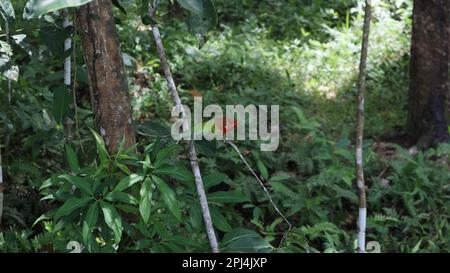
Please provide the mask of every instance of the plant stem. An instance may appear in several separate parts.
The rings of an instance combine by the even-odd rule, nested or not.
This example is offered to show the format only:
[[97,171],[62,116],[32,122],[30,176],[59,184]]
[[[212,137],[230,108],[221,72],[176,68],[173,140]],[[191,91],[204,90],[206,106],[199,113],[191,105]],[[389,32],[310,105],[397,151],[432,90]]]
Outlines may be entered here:
[[[191,140],[189,144],[189,158],[192,171],[194,175],[196,187],[198,193],[203,216],[205,223],[207,233],[213,254],[219,252],[218,244],[213,225],[208,204],[200,170],[198,162],[197,153],[194,144],[194,140]],[[175,104],[181,112],[183,118],[185,115],[181,101],[169,66],[159,30],[155,23],[152,27],[152,31],[160,58],[161,65],[164,71],[170,94]]]
[[237,146],[231,141],[227,139],[226,140],[226,141],[237,153],[246,166],[247,168],[256,179],[264,191],[269,200],[269,201],[276,211],[284,221],[288,224],[288,228],[287,232],[285,232],[280,242],[280,246],[283,244],[284,240],[289,232],[292,230],[293,226],[287,218],[280,210],[276,204],[273,200],[268,190],[265,186],[264,184],[244,157]]
[[366,88],[366,71],[368,51],[369,41],[370,26],[372,13],[371,0],[366,0],[365,5],[365,11],[363,33],[361,56],[359,69],[358,90],[358,104],[357,117],[356,140],[356,170],[357,184],[359,196],[358,234],[358,253],[365,253],[366,221],[367,216],[366,193],[366,188],[364,180],[363,159],[363,144],[364,122],[364,108]]

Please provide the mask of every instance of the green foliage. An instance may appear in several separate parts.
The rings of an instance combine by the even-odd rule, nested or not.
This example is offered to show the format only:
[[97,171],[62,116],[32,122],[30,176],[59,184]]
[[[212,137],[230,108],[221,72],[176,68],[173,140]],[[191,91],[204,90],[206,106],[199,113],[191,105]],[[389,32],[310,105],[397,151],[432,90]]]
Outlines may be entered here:
[[[356,1],[250,1],[178,1],[182,9],[178,12],[173,1],[161,1],[157,22],[144,21],[135,14],[147,15],[149,1],[118,1],[115,8],[122,49],[126,60],[138,142],[136,147],[113,154],[108,153],[103,140],[95,131],[88,96],[87,75],[78,37],[74,37],[75,94],[69,93],[62,84],[63,40],[68,37],[59,14],[52,11],[73,6],[79,1],[47,1],[52,5],[31,7],[39,1],[28,1],[25,18],[43,16],[42,20],[22,21],[11,10],[10,0],[0,0],[2,31],[8,21],[10,42],[6,44],[6,36],[0,36],[1,86],[18,75],[4,72],[20,65],[20,76],[14,84],[12,105],[1,99],[0,113],[1,135],[9,135],[9,150],[2,149],[4,172],[7,183],[3,227],[0,239],[0,252],[69,252],[68,243],[74,241],[81,243],[83,252],[208,252],[209,248],[193,176],[185,156],[187,147],[168,141],[171,101],[149,29],[141,22],[159,24],[183,103],[191,105],[193,95],[202,94],[205,104],[280,104],[281,138],[279,150],[273,153],[258,152],[258,142],[236,142],[245,157],[264,182],[275,202],[293,225],[293,229],[287,233],[288,226],[269,203],[267,196],[233,149],[222,142],[196,142],[208,201],[222,252],[353,252],[356,235],[357,193],[355,185],[353,131],[355,107],[355,89],[362,23],[362,6]],[[446,252],[449,245],[449,191],[448,144],[412,155],[406,149],[386,142],[402,129],[406,115],[405,108],[408,79],[411,0],[376,2],[368,71],[367,126],[364,148],[364,162],[368,187],[368,241],[380,242],[382,252]],[[197,35],[215,29],[219,17],[220,26],[199,49]],[[13,1],[15,11],[23,10],[26,1]],[[68,118],[79,123],[69,131],[64,121]],[[78,107],[77,117],[71,106],[74,94]],[[6,98],[6,88],[0,88],[1,98]]]
[[24,15],[23,15],[25,19],[39,18],[43,15],[52,12],[71,7],[77,7],[88,3],[93,0],[31,0],[27,2],[24,11]]

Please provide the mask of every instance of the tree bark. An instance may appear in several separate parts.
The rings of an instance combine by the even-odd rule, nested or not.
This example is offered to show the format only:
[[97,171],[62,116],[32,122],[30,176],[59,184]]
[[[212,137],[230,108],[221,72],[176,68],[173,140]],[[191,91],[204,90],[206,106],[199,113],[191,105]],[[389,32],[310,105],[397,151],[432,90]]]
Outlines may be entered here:
[[367,214],[366,195],[366,189],[364,177],[363,160],[363,142],[365,114],[365,104],[366,82],[366,72],[369,44],[369,38],[372,14],[371,0],[365,0],[365,11],[362,42],[360,60],[358,86],[358,101],[356,137],[356,154],[355,152],[357,187],[358,187],[359,201],[358,228],[358,253],[365,253],[366,225]]
[[450,30],[450,0],[414,0],[413,23],[413,27],[411,51],[410,85],[408,105],[408,111],[407,132],[413,142],[426,147],[438,143],[449,141],[446,101],[449,97],[449,86]]
[[131,147],[135,142],[135,137],[131,122],[132,121],[130,100],[128,90],[127,76],[121,52],[110,0],[95,0],[79,8],[76,13],[76,20],[78,27],[84,52],[84,56],[88,71],[92,109],[96,126],[104,140],[110,152],[116,151],[123,139],[125,147]]

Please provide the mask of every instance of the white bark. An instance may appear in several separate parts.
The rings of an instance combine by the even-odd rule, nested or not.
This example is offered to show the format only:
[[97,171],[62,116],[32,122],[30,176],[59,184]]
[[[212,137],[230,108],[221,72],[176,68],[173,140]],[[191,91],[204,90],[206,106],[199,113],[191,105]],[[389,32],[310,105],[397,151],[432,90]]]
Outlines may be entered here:
[[358,87],[358,103],[356,133],[356,150],[355,154],[356,172],[357,184],[359,196],[358,234],[358,253],[365,253],[365,242],[367,210],[366,209],[367,205],[366,198],[366,188],[364,179],[363,156],[363,141],[365,108],[364,110],[366,87],[366,71],[368,55],[369,39],[370,28],[372,12],[371,0],[365,0],[365,10],[362,42],[359,72]]
[[366,227],[367,209],[365,208],[361,208],[359,209],[358,226],[358,250],[361,252],[365,252],[365,248],[366,244],[365,245],[366,235]]
[[[67,56],[64,61],[64,83],[65,85],[70,87],[71,85],[71,57]],[[72,23],[68,14],[66,10],[63,14],[64,17],[63,22],[63,28],[66,29],[71,26],[72,26]],[[69,37],[65,40],[64,45],[64,54],[68,54],[66,53],[71,49],[72,45],[72,39],[73,38]]]

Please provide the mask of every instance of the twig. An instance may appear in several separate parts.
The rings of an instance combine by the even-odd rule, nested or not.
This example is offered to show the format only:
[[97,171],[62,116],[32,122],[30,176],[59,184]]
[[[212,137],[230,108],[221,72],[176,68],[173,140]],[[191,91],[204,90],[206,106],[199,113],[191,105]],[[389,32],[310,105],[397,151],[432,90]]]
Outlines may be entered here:
[[363,159],[363,144],[364,122],[364,104],[366,89],[366,71],[368,51],[371,16],[372,11],[371,6],[371,0],[366,0],[365,5],[365,11],[362,44],[358,85],[358,104],[357,117],[356,140],[356,170],[357,184],[359,196],[358,234],[358,253],[365,253],[366,225],[367,214],[366,195],[366,188],[364,180]]
[[[217,240],[212,222],[211,216],[199,166],[196,151],[194,144],[194,140],[191,140],[189,144],[189,158],[192,171],[194,175],[197,190],[203,215],[203,218],[205,222],[206,230],[213,253],[218,253],[219,249]],[[152,31],[160,58],[161,65],[163,68],[170,94],[175,104],[181,111],[182,117],[184,117],[185,113],[173,78],[162,41],[158,26],[156,24],[152,24]],[[159,1],[157,0],[149,8],[149,15],[156,23],[155,16]]]
[[237,152],[241,159],[245,164],[248,169],[251,173],[256,179],[257,180],[264,191],[270,202],[276,211],[288,225],[289,226],[288,230],[284,234],[282,239],[280,242],[280,246],[281,246],[288,233],[290,232],[293,227],[293,226],[284,214],[280,211],[278,207],[273,200],[268,190],[265,186],[264,184],[244,157],[237,146],[231,141],[227,139],[225,139],[228,144]]

